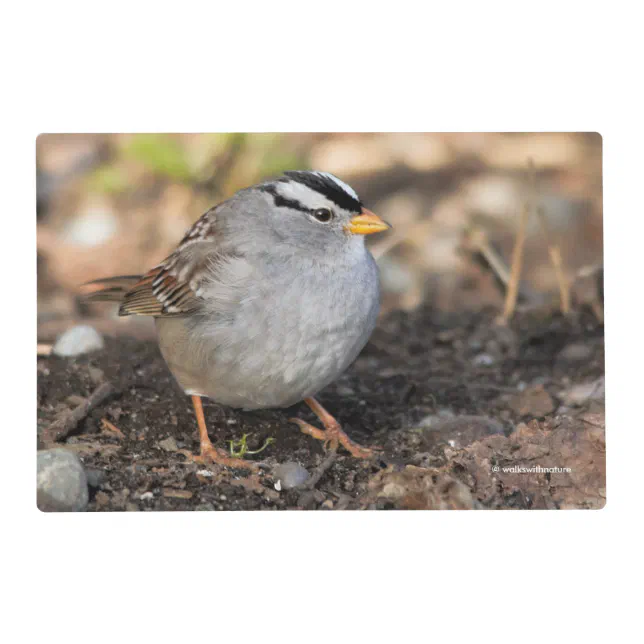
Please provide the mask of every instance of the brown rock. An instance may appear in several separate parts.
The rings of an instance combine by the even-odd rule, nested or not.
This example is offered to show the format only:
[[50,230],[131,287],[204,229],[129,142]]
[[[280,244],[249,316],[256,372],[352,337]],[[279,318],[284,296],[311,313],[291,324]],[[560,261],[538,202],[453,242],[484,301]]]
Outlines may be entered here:
[[483,439],[454,454],[445,469],[465,482],[478,500],[488,507],[549,508],[603,508],[606,498],[605,440],[603,414],[584,414],[584,418],[563,417],[555,427],[551,421],[538,422],[534,420],[527,424],[520,424],[510,436],[494,436]]
[[377,501],[387,501],[393,503],[396,509],[422,510],[457,509],[475,509],[478,505],[465,485],[445,472],[432,468],[424,468],[408,465],[404,470],[397,472],[390,469],[382,471],[375,475],[368,484],[369,492],[367,504]]

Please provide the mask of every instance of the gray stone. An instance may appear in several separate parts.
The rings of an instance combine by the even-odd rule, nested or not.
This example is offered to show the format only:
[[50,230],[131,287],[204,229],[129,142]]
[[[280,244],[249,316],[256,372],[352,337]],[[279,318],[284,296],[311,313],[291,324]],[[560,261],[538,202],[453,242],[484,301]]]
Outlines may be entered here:
[[572,343],[563,348],[557,357],[561,360],[570,361],[582,361],[591,357],[593,352],[593,348],[585,344],[577,343]]
[[80,459],[72,452],[63,449],[39,450],[37,457],[37,507],[44,512],[71,512],[84,511],[88,505],[89,495],[87,477]]
[[102,336],[92,327],[88,325],[78,325],[69,329],[58,337],[53,347],[52,352],[56,355],[63,357],[69,357],[81,355],[85,353],[102,349],[105,345]]
[[310,475],[307,469],[295,462],[287,462],[277,466],[273,474],[277,484],[279,480],[281,489],[291,489],[306,482],[309,479]]

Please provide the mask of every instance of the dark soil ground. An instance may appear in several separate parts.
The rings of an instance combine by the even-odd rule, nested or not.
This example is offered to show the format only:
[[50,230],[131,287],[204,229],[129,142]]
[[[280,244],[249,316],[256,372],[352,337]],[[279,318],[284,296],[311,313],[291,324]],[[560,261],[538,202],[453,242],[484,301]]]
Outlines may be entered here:
[[[340,451],[333,461],[320,442],[302,434],[288,419],[294,415],[317,422],[304,403],[287,410],[245,412],[203,402],[212,440],[221,447],[247,433],[251,450],[261,446],[269,437],[275,440],[259,455],[247,457],[263,465],[259,474],[191,463],[178,450],[198,451],[197,429],[190,401],[175,384],[154,343],[125,338],[107,338],[105,350],[72,360],[51,356],[38,359],[38,417],[39,447],[44,447],[43,432],[56,418],[66,415],[106,381],[116,392],[89,412],[72,433],[55,443],[79,454],[87,470],[91,487],[89,510],[194,510],[454,508],[600,508],[605,504],[604,379],[603,326],[586,310],[567,319],[551,312],[519,314],[508,328],[495,325],[495,312],[451,315],[424,309],[411,313],[396,312],[382,320],[361,356],[345,375],[318,397],[355,441],[384,448],[376,459],[359,461]],[[313,472],[324,470],[315,485],[276,490],[275,466],[293,460]],[[569,472],[534,471],[534,468],[570,468]],[[533,468],[533,472],[507,471],[508,467]]]

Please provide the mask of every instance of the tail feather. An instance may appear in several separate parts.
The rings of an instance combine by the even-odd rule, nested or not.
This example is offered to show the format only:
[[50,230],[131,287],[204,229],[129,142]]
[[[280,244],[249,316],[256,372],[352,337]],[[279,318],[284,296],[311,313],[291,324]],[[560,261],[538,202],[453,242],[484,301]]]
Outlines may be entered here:
[[102,301],[121,302],[125,296],[137,283],[141,279],[141,275],[129,275],[125,276],[119,276],[91,281],[81,285],[81,293],[86,301]]

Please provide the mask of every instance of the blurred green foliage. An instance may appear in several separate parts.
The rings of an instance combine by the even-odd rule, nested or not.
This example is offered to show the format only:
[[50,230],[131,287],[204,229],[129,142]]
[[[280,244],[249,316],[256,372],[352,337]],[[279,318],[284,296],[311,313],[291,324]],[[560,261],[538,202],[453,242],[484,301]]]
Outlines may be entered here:
[[197,136],[168,134],[139,134],[127,135],[115,141],[109,159],[86,175],[86,187],[91,192],[114,196],[133,190],[140,177],[139,172],[133,172],[133,164],[146,175],[166,181],[186,184],[197,190],[212,192],[212,198],[222,198],[239,189],[268,178],[278,176],[286,170],[310,169],[307,146],[297,145],[297,139],[287,134],[277,133],[212,133]]
[[178,139],[166,134],[146,134],[132,137],[122,149],[123,157],[141,163],[154,173],[179,181],[191,181],[194,173],[185,150]]
[[89,174],[86,180],[86,185],[89,192],[105,194],[120,194],[130,187],[130,182],[126,173],[120,166],[114,165],[104,165],[99,167]]

